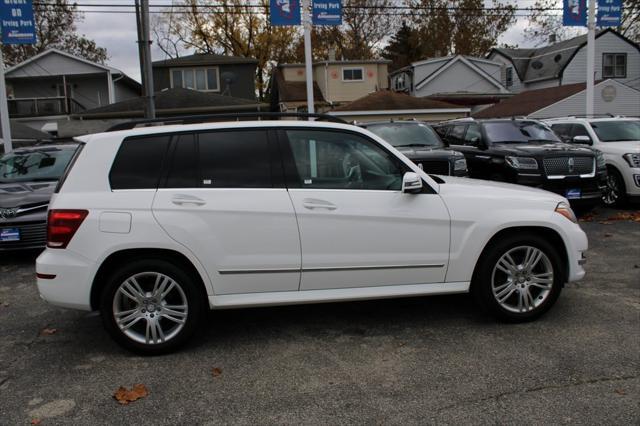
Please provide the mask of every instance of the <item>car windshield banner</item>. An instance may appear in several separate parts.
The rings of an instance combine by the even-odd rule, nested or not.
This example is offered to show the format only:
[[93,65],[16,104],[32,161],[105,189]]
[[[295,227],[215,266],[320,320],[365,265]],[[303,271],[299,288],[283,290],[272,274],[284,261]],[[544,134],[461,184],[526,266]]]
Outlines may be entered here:
[[0,0],[0,23],[2,30],[2,40],[3,44],[34,44],[36,41],[35,26],[34,21],[32,0]]
[[301,19],[300,0],[270,0],[270,23],[274,26],[293,26],[301,24]]
[[342,24],[341,15],[341,0],[313,0],[313,6],[312,21],[314,25],[327,25],[338,26]]
[[598,0],[597,21],[597,27],[616,27],[621,25],[622,15],[622,0]]
[[563,26],[587,26],[587,0],[563,0]]

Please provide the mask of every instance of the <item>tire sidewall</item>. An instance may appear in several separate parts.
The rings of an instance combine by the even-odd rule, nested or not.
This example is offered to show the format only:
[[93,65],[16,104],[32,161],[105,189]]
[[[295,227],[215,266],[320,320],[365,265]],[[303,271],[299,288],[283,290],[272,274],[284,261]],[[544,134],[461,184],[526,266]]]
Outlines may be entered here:
[[[117,343],[129,350],[142,355],[156,355],[170,352],[183,345],[196,330],[204,311],[205,305],[195,279],[178,265],[163,259],[144,259],[131,262],[116,269],[106,280],[100,297],[100,312],[104,326]],[[168,342],[152,345],[148,345],[132,340],[121,331],[115,320],[113,313],[113,301],[118,288],[125,280],[134,275],[142,272],[157,272],[168,276],[179,283],[186,296],[188,307],[188,313],[186,323],[180,332]]]
[[[503,321],[512,322],[524,322],[534,320],[548,311],[556,302],[561,292],[565,279],[565,271],[561,261],[561,257],[556,248],[546,240],[534,234],[518,236],[514,236],[503,239],[491,245],[482,256],[481,261],[473,282],[472,291],[476,299],[482,307]],[[494,267],[500,258],[507,252],[516,247],[526,245],[541,249],[549,259],[553,269],[554,279],[551,291],[547,298],[540,306],[529,312],[517,313],[509,311],[501,306],[493,294],[491,281]]]
[[603,204],[608,207],[620,207],[624,205],[626,200],[626,189],[624,180],[622,176],[618,170],[612,167],[608,167],[607,172],[609,175],[607,178],[607,192],[609,189],[609,184],[608,180],[610,176],[615,179],[617,183],[619,193],[617,198],[613,203],[607,204],[604,200],[603,196]]

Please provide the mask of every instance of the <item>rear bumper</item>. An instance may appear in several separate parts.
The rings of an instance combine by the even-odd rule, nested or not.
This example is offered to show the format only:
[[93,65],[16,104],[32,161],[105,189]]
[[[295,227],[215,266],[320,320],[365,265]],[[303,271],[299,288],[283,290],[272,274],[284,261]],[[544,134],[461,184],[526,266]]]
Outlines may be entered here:
[[48,303],[62,307],[91,311],[90,297],[92,277],[91,273],[94,267],[94,263],[81,255],[65,249],[47,249],[36,259],[36,273],[42,275],[55,276],[49,279],[37,278],[37,286],[41,298]]

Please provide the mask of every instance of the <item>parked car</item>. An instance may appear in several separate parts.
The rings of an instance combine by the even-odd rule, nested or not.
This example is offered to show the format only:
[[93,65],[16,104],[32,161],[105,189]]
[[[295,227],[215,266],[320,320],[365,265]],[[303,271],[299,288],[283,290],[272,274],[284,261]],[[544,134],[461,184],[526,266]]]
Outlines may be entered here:
[[484,120],[463,119],[447,122],[438,126],[437,130],[449,146],[465,154],[470,177],[508,182],[541,188],[565,196],[575,206],[585,209],[591,208],[599,203],[606,183],[606,170],[603,157],[588,148],[562,143],[549,127],[538,121],[527,119],[488,119]]
[[46,230],[47,208],[57,182],[73,155],[77,147],[75,143],[68,144],[42,145],[17,149],[0,157],[0,251],[7,250],[44,248],[46,243]]
[[627,201],[640,202],[640,118],[610,117],[564,117],[546,121],[564,142],[570,143],[585,144],[603,153],[607,170],[607,183],[602,199],[605,205],[612,206],[623,206]]
[[438,135],[428,124],[417,121],[386,121],[358,124],[379,136],[392,145],[427,173],[441,175],[467,176],[467,167],[465,157],[461,153],[447,148]]
[[587,239],[565,198],[552,193],[516,185],[447,176],[430,176],[381,138],[357,126],[315,121],[266,120],[144,127],[79,137],[81,150],[57,190],[49,209],[47,249],[36,259],[37,284],[41,297],[51,304],[71,308],[100,311],[107,331],[122,346],[141,353],[156,354],[173,350],[188,340],[206,309],[325,302],[472,292],[479,304],[501,319],[515,322],[535,319],[553,306],[565,283],[583,278]]

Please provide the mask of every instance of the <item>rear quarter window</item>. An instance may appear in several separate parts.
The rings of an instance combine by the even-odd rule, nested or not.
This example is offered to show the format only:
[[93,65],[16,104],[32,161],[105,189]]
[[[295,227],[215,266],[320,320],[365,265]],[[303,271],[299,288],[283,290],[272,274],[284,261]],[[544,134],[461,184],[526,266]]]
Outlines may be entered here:
[[157,189],[163,167],[163,163],[169,144],[170,136],[166,135],[159,135],[157,136],[151,136],[127,138],[122,143],[114,160],[109,176],[110,185],[112,190],[133,189]]

